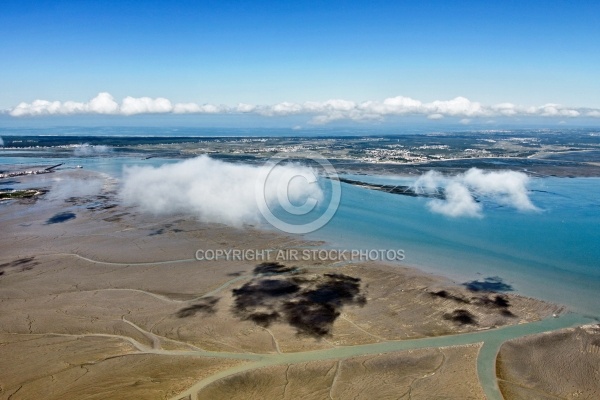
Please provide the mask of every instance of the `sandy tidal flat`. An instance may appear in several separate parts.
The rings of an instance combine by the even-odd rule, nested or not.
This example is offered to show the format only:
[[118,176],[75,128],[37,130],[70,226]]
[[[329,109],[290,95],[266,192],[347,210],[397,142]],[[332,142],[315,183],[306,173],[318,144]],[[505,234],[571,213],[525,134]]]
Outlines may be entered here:
[[[0,240],[0,399],[130,398],[175,398],[196,395],[195,387],[202,388],[200,399],[250,396],[247,376],[257,377],[263,398],[281,398],[286,367],[292,375],[285,396],[319,396],[326,393],[341,400],[356,392],[384,399],[395,393],[434,393],[451,398],[482,398],[475,371],[477,347],[420,350],[413,353],[357,356],[318,361],[319,353],[310,353],[314,363],[290,362],[287,355],[331,349],[342,353],[353,346],[431,337],[476,331],[537,320],[561,311],[558,306],[514,295],[472,291],[446,280],[401,266],[353,263],[347,264],[307,261],[281,264],[228,260],[199,261],[194,258],[197,249],[271,249],[316,248],[322,244],[247,227],[239,229],[199,222],[189,215],[153,216],[121,205],[112,180],[84,172],[55,175],[77,185],[95,182],[76,196],[52,195],[53,181],[30,179],[32,187],[47,185],[51,191],[34,202],[13,201],[0,205],[1,236]],[[249,365],[246,375],[231,377],[229,372]],[[203,388],[217,374],[224,374],[226,385],[218,380]],[[314,390],[305,393],[305,382],[314,381]]]
[[497,372],[502,393],[508,399],[596,399],[600,398],[600,325],[587,325],[581,327],[568,329],[531,336],[506,342],[501,348],[497,361]]

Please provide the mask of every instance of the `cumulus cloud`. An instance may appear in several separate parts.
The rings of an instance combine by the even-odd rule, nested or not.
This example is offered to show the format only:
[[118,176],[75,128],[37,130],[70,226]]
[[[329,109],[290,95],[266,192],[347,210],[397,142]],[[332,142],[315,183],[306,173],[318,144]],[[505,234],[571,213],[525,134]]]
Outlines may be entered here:
[[553,117],[557,116],[562,117],[578,117],[580,114],[580,112],[576,110],[563,107],[557,104],[548,104],[538,107],[530,107],[527,111],[528,113],[536,115]]
[[15,117],[26,116],[51,115],[64,115],[88,113],[97,114],[113,114],[118,112],[119,106],[114,99],[109,93],[102,92],[88,102],[84,103],[71,101],[62,102],[58,101],[36,100],[31,103],[21,103],[9,111],[10,115]]
[[428,205],[431,211],[453,217],[459,217],[463,216],[468,217],[481,217],[482,206],[476,202],[467,187],[458,182],[449,182],[444,190],[447,199],[444,201],[436,199],[429,202]]
[[236,108],[236,111],[242,113],[247,113],[255,111],[256,107],[256,106],[244,103],[239,103]]
[[243,114],[252,113],[264,116],[281,116],[307,114],[311,116],[310,122],[314,124],[324,124],[339,120],[379,120],[389,116],[422,115],[434,121],[446,117],[454,117],[463,119],[486,118],[497,116],[509,117],[530,116],[563,118],[592,117],[600,117],[600,109],[577,109],[551,103],[540,106],[520,106],[508,102],[487,106],[463,97],[458,97],[448,100],[437,100],[430,102],[424,102],[405,96],[390,97],[381,101],[369,101],[357,102],[341,99],[334,99],[323,101],[310,101],[299,103],[286,101],[272,105],[256,105],[241,103],[231,107],[222,105],[189,103],[173,103],[168,99],[160,97],[156,98],[144,97],[125,97],[119,105],[109,93],[102,92],[88,102],[36,100],[30,103],[21,103],[7,112],[14,117],[49,115],[95,114],[135,115],[140,114]]
[[445,200],[437,199],[430,200],[427,204],[431,211],[453,217],[483,217],[483,203],[477,200],[483,200],[512,207],[520,211],[533,211],[538,210],[529,198],[527,187],[530,178],[524,173],[512,171],[495,171],[487,172],[476,168],[472,168],[464,173],[453,176],[445,176],[435,171],[430,171],[417,179],[413,186],[416,191],[420,193],[436,194],[441,193],[445,194]]
[[114,99],[109,93],[103,92],[100,93],[88,103],[88,110],[91,112],[95,112],[101,114],[112,114],[118,112],[119,106]]
[[171,102],[165,98],[159,98],[153,99],[149,97],[134,98],[129,96],[123,99],[120,109],[120,112],[125,115],[143,114],[152,113],[170,113],[173,109]]
[[248,223],[255,223],[259,221],[260,214],[256,199],[257,182],[263,173],[270,172],[264,188],[265,198],[268,204],[272,206],[280,203],[281,190],[284,188],[291,204],[304,204],[308,199],[323,200],[324,193],[318,183],[310,182],[298,176],[315,176],[311,168],[294,165],[279,165],[273,168],[268,165],[257,166],[222,162],[205,156],[200,157],[158,167],[142,166],[125,168],[121,194],[125,204],[138,205],[142,210],[155,214],[191,214],[203,221],[221,223],[238,227]]
[[80,157],[91,156],[95,155],[104,154],[112,151],[111,147],[104,145],[91,145],[86,143],[86,144],[79,145],[75,146],[74,151],[74,155]]

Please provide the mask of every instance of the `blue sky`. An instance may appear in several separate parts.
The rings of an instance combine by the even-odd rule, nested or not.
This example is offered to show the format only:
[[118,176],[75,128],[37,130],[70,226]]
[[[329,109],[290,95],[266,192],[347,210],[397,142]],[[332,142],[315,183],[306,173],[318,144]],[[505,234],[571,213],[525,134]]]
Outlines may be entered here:
[[[447,101],[460,96],[487,106],[508,102],[518,107],[541,106],[550,102],[578,110],[580,116],[588,116],[588,109],[600,109],[600,1],[366,1],[292,1],[84,1],[4,0],[0,7],[0,109],[10,110],[22,102],[30,103],[37,99],[85,102],[106,91],[119,103],[126,97],[163,97],[172,102],[235,106],[239,103],[270,106],[285,102],[298,104],[343,99],[358,103],[405,96],[429,104],[437,100]],[[419,113],[431,120],[453,116],[463,121],[481,117],[477,114],[446,114],[432,106]],[[338,119],[349,118],[347,108]],[[493,111],[480,118],[494,118]],[[306,113],[305,107],[292,113]]]

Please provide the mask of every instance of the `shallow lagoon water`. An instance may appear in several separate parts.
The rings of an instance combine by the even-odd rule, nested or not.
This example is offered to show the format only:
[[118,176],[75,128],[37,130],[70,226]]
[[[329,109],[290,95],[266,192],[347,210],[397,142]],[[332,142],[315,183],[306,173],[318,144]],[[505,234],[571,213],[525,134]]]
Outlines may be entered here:
[[[568,305],[573,310],[597,317],[600,317],[600,296],[596,295],[600,287],[600,191],[600,178],[537,178],[530,181],[530,197],[540,212],[520,212],[512,208],[484,201],[484,218],[453,218],[433,213],[426,207],[428,199],[403,196],[375,191],[344,184],[341,205],[332,221],[320,230],[310,235],[311,238],[326,240],[335,246],[368,249],[404,249],[406,257],[404,263],[463,282],[497,276],[513,287],[515,291],[530,296]],[[376,183],[409,184],[414,178],[351,176],[349,178]]]

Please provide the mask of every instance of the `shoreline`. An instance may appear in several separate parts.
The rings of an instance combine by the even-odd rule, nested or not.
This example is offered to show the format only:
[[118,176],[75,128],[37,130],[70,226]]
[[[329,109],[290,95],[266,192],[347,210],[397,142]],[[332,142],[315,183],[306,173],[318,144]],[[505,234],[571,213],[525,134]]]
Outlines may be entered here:
[[[472,359],[474,348],[460,346],[513,329],[528,331],[539,319],[541,324],[557,324],[579,316],[566,312],[561,306],[513,294],[470,291],[442,276],[406,266],[392,266],[378,262],[332,263],[316,260],[302,260],[264,267],[251,262],[233,260],[195,261],[196,249],[226,248],[245,249],[320,249],[328,247],[328,242],[251,228],[241,229],[199,222],[185,215],[152,216],[118,203],[111,178],[90,171],[64,172],[56,176],[81,183],[97,177],[105,183],[91,192],[80,193],[78,197],[60,197],[56,191],[32,204],[11,203],[0,209],[0,216],[6,229],[0,239],[0,246],[5,250],[0,261],[0,298],[7,313],[0,317],[5,342],[3,358],[10,361],[16,354],[26,354],[32,370],[5,375],[7,394],[22,386],[22,396],[45,392],[50,399],[85,395],[87,390],[106,390],[107,397],[117,389],[122,396],[154,392],[152,386],[144,383],[126,388],[85,386],[87,381],[61,375],[62,386],[53,385],[49,377],[60,372],[51,370],[50,356],[74,365],[69,375],[85,366],[94,382],[110,382],[108,371],[117,371],[126,382],[144,382],[142,376],[154,376],[163,392],[176,396],[196,389],[195,383],[222,377],[247,366],[237,358],[258,357],[272,367],[345,360],[343,365],[353,365],[352,360],[366,355],[392,363],[403,363],[406,357],[417,357],[419,363],[433,363],[441,351],[443,366],[460,365],[472,390],[480,390],[476,358]],[[58,351],[42,352],[59,337],[71,346]],[[332,292],[337,294],[325,301],[334,313],[310,300]],[[127,360],[134,356],[145,364],[122,363],[110,366],[107,360]],[[326,324],[303,317],[322,314]],[[56,220],[57,215],[71,212],[75,217]],[[278,314],[273,321],[264,319],[261,313]],[[40,374],[39,384],[25,382]],[[77,358],[92,351],[84,363]],[[263,373],[254,366],[248,374]],[[436,374],[426,385],[436,385]],[[20,339],[38,335],[31,342]],[[225,358],[210,358],[217,352]],[[345,375],[355,368],[344,367]],[[204,366],[189,369],[196,362]]]

